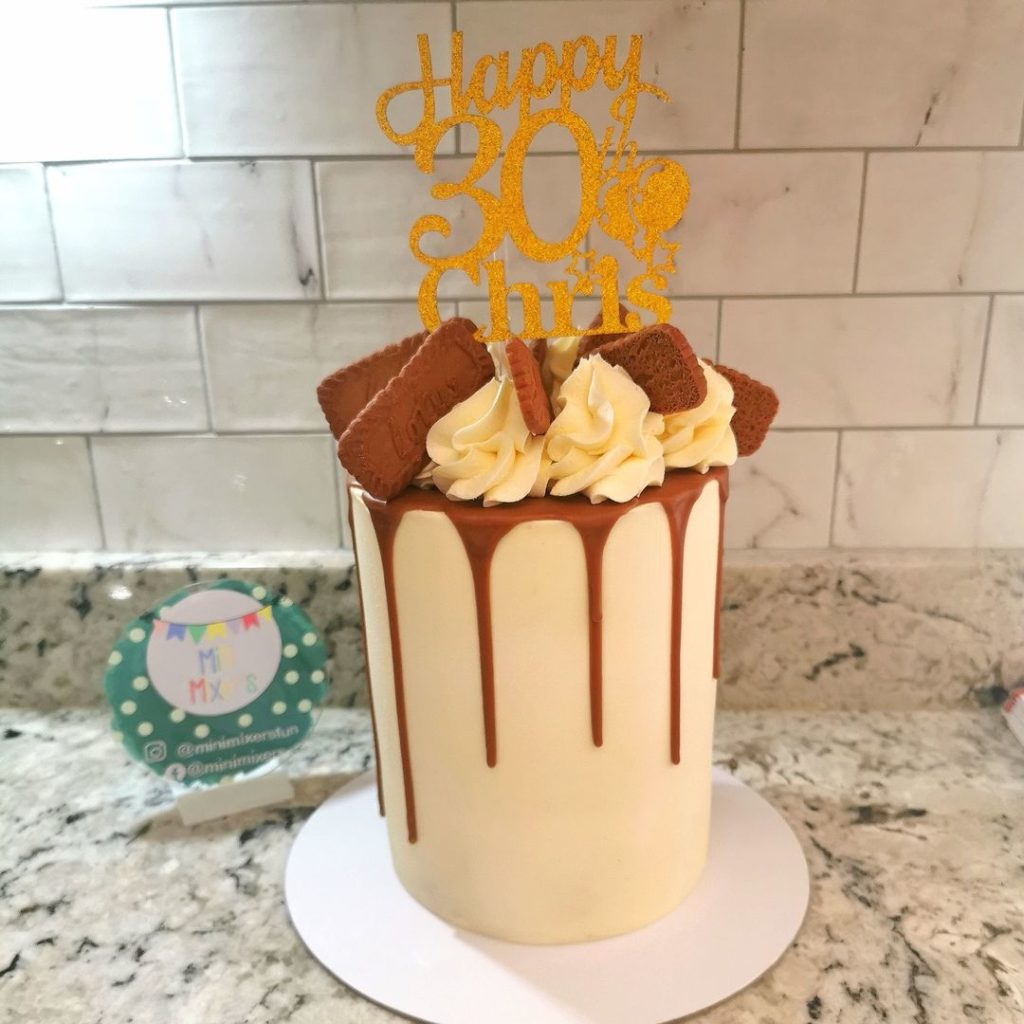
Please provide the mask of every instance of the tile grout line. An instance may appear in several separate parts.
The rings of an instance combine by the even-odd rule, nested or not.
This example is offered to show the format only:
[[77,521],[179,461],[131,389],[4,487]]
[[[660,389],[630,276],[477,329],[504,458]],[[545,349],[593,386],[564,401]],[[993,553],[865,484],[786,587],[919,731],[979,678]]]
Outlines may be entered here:
[[194,322],[196,333],[197,347],[200,363],[204,397],[206,408],[208,432],[216,434],[210,383],[209,362],[201,315],[200,305],[197,303],[194,308]]
[[108,550],[107,532],[99,490],[93,450],[93,435],[88,435],[84,437],[85,441],[94,501],[100,533],[101,550]]
[[182,79],[178,62],[177,49],[175,45],[171,13],[171,7],[166,7],[165,12],[165,17],[172,76],[172,90],[174,97],[176,123],[178,131],[178,141],[181,152],[181,159],[188,159],[187,151],[188,149],[184,116],[184,100],[181,83]]
[[740,0],[739,7],[738,44],[736,90],[736,99],[734,117],[733,150],[740,151],[740,137],[742,102],[743,72],[745,44],[746,0]]
[[1022,102],[1022,107],[1021,122],[1018,145],[1021,147],[1024,147],[1024,102]]
[[66,305],[67,301],[62,262],[58,245],[52,199],[50,191],[49,180],[46,166],[42,165],[41,172],[49,225],[50,237],[52,245],[60,295],[59,302],[61,306]]
[[830,511],[828,538],[828,547],[835,547],[835,530],[838,507],[838,491],[844,430],[840,429],[836,434],[836,445],[834,475],[832,485],[832,495]]
[[309,164],[313,203],[314,227],[319,265],[319,300],[323,303],[327,298],[327,268],[326,251],[324,236],[321,198],[317,170],[317,162],[310,159]]
[[866,199],[867,178],[869,159],[868,150],[863,153],[862,172],[862,179],[860,191],[858,219],[854,255],[851,294],[856,295],[858,291],[861,250],[862,246],[864,218]]
[[[138,156],[113,156],[89,159],[42,160],[38,158],[2,161],[5,165],[36,164],[67,167],[109,164],[150,164],[187,162],[198,165],[210,163],[313,161],[321,163],[390,162],[413,162],[411,153],[383,150],[379,152],[342,153],[334,152],[275,153],[226,152],[215,155],[198,154]],[[637,152],[639,156],[669,156],[678,157],[729,156],[738,157],[763,155],[786,156],[826,155],[870,153],[936,155],[965,153],[970,154],[1004,153],[1019,154],[1022,148],[1017,145],[973,145],[936,147],[886,146],[852,142],[838,146],[822,147],[675,148],[669,147],[640,147]],[[528,160],[552,157],[577,157],[576,150],[559,149],[543,150],[532,150]],[[447,152],[437,153],[437,163],[458,159],[468,154],[455,151]],[[308,0],[303,0],[303,6],[308,6]]]
[[989,349],[993,318],[995,297],[993,294],[989,299],[987,311],[982,353],[979,372],[979,377],[973,422],[974,426],[980,426],[980,416]]

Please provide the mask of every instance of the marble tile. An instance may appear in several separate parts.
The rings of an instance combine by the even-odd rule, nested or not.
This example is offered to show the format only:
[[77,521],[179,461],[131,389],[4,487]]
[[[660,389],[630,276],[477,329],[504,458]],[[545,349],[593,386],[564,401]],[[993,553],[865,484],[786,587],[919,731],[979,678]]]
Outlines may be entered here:
[[[706,295],[791,294],[850,291],[853,274],[863,157],[854,153],[695,154],[681,159],[691,183],[691,197],[681,223],[667,233],[667,239],[681,246],[675,257],[677,272],[669,279],[668,294]],[[595,230],[589,243],[600,252],[610,252],[620,260],[620,287],[641,268],[619,243],[612,242]]]
[[840,546],[911,547],[1024,547],[1024,520],[1019,513],[1024,504],[1024,430],[966,430],[896,431],[865,431],[844,434],[841,446],[834,542]]
[[[473,63],[483,55],[509,51],[513,75],[518,66],[521,48],[534,46],[543,38],[556,46],[587,32],[603,48],[605,35],[619,34],[619,65],[631,34],[643,34],[642,78],[668,92],[671,102],[663,104],[650,95],[640,96],[630,136],[644,150],[733,148],[739,30],[739,3],[735,0],[718,0],[711,4],[693,0],[670,0],[625,4],[611,0],[591,0],[554,4],[541,0],[510,0],[504,3],[462,2],[457,5],[458,28],[465,33],[466,78]],[[611,121],[609,110],[613,96],[600,80],[590,91],[575,96],[571,107],[587,119],[599,139]],[[553,129],[540,132],[530,151],[573,149],[568,134]],[[507,142],[515,128],[516,110],[494,114]],[[557,105],[557,94],[552,100],[532,102],[532,111]]]
[[995,296],[981,396],[979,422],[983,424],[1024,424],[1024,296]]
[[[322,378],[340,367],[421,329],[416,303],[302,304],[288,305],[242,305],[202,306],[200,312],[214,425],[218,431],[283,430],[326,430],[314,390]],[[439,310],[444,317],[454,315],[454,304],[444,303]]]
[[84,5],[64,4],[57,15],[50,4],[21,5],[16,17],[7,20],[0,36],[0,94],[11,100],[0,105],[0,161],[51,161],[173,157],[181,154],[169,36],[165,12],[158,10],[87,10]]
[[193,309],[189,307],[0,309],[0,432],[91,432],[204,430],[209,428]]
[[1024,290],[1024,262],[1021,258],[1021,237],[1024,232],[1024,190],[1019,186],[1024,175],[1024,152],[940,152],[932,153],[874,153],[869,157],[858,287],[861,292]]
[[300,161],[254,161],[250,162],[207,162],[123,163],[50,167],[47,174],[67,299],[72,300],[270,298],[292,299],[320,295],[320,284],[310,164]]
[[85,438],[0,437],[0,464],[3,468],[3,498],[0,502],[0,551],[59,551],[94,550],[102,547],[102,537],[93,489]]
[[1024,88],[1024,7],[1004,0],[967,0],[937,5],[927,0],[867,0],[823,6],[816,0],[749,0],[746,8],[740,144],[745,147],[914,146],[1017,145]]
[[61,289],[42,169],[39,165],[11,166],[0,167],[0,222],[3,226],[0,236],[0,301],[45,301],[61,298]]
[[[399,153],[378,127],[375,114],[377,97],[389,86],[418,77],[417,33],[429,34],[435,67],[449,67],[451,12],[447,3],[386,3],[178,9],[171,16],[181,93],[186,152],[193,156]],[[410,93],[396,99],[391,108],[392,122],[398,131],[407,131],[422,117],[422,95]],[[454,132],[437,151],[454,153]],[[438,120],[451,112],[446,101],[437,105]]]
[[854,298],[727,300],[723,307],[721,361],[773,385],[781,400],[776,426],[816,427],[843,426],[920,426],[973,424],[989,300],[982,297],[942,297],[926,298]]
[[[422,239],[423,251],[432,256],[447,256],[467,251],[481,234],[482,222],[476,203],[467,199],[433,200],[428,192],[437,181],[461,181],[471,161],[455,158],[435,161],[436,177],[421,174],[412,162],[394,160],[317,163],[328,298],[415,298],[427,267],[412,256],[409,247],[410,228],[421,215],[440,214],[453,225],[449,239],[433,233]],[[532,225],[542,226],[542,236],[552,241],[567,236],[576,220],[580,185],[576,161],[568,157],[538,157],[528,160],[524,181],[525,209]],[[564,278],[564,264],[539,264],[526,261],[507,237],[499,246],[494,256],[504,261],[507,284],[524,281],[536,284],[546,295],[545,281]],[[488,294],[485,281],[476,286],[460,271],[445,273],[438,290],[442,297],[484,298]],[[499,186],[497,166],[479,180],[479,186],[496,194]]]
[[340,544],[332,469],[333,447],[327,436],[295,436],[203,437],[106,437],[94,439],[93,452],[108,549],[118,551],[222,551],[330,549]]
[[728,548],[819,548],[828,546],[837,442],[837,434],[825,431],[787,432],[772,431],[759,451],[750,457],[741,459],[730,469],[730,495],[727,505],[725,536]]

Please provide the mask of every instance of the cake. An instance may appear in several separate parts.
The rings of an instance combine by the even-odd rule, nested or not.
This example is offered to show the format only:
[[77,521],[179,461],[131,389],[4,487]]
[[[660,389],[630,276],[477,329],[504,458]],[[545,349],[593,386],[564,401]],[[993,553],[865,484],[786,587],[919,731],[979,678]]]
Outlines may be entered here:
[[429,334],[416,334],[326,378],[318,394],[350,481],[350,521],[359,577],[380,797],[396,874],[413,898],[456,927],[511,941],[540,944],[594,940],[640,928],[676,908],[699,878],[707,855],[724,513],[730,463],[760,446],[778,403],[770,387],[696,356],[681,331],[665,323],[623,335],[602,336],[596,323],[578,337],[485,345],[474,340],[476,325],[456,317]]

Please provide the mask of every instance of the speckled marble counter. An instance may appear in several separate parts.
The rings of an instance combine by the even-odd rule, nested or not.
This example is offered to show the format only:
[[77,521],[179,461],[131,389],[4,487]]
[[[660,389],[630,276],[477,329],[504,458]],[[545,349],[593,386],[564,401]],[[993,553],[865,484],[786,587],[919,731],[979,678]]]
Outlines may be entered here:
[[[730,709],[876,710],[984,706],[1005,697],[1006,689],[1024,680],[1024,551],[858,552],[747,552],[728,552],[723,582],[722,673],[718,691],[719,707]],[[365,675],[351,557],[347,552],[284,554],[256,556],[47,555],[0,559],[0,707],[33,707],[46,710],[99,704],[105,661],[122,625],[186,583],[234,575],[286,593],[302,606],[323,633],[329,650],[332,681],[329,702],[346,707],[365,703]]]
[[[399,1019],[355,995],[321,969],[305,951],[289,924],[281,890],[285,859],[297,829],[327,794],[370,763],[372,746],[365,711],[330,709],[293,762],[298,794],[290,806],[259,810],[188,831],[175,819],[166,785],[129,762],[108,736],[106,714],[92,709],[41,710],[0,710],[0,802],[5,838],[0,857],[0,1020],[7,1024],[270,1024],[381,1024]],[[1006,1024],[1024,1020],[1024,754],[995,711],[944,710],[909,712],[734,711],[720,714],[715,758],[769,798],[793,825],[807,853],[813,877],[812,906],[795,946],[766,978],[699,1018],[712,1024],[786,1024],[796,1022],[931,1024],[972,1021]]]

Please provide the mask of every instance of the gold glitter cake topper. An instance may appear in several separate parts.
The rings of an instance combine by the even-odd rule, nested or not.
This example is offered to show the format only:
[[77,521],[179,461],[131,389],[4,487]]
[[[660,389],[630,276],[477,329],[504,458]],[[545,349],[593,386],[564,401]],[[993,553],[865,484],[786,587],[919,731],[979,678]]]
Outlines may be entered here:
[[[562,43],[560,50],[545,41],[523,50],[513,78],[509,52],[482,56],[475,64],[464,87],[462,32],[452,33],[449,76],[435,78],[428,36],[417,36],[421,78],[389,87],[377,100],[376,115],[382,131],[395,144],[412,146],[415,164],[422,173],[433,174],[436,149],[445,135],[464,125],[476,129],[477,153],[461,181],[436,183],[429,192],[437,201],[465,197],[476,204],[484,225],[475,243],[460,254],[434,257],[423,251],[421,241],[429,232],[450,237],[452,223],[437,213],[420,216],[409,231],[411,253],[428,268],[419,288],[419,311],[425,327],[433,331],[442,321],[437,308],[438,285],[447,270],[460,270],[476,285],[486,279],[490,306],[490,324],[477,333],[481,342],[509,339],[508,298],[514,292],[523,300],[523,338],[559,337],[583,332],[571,322],[574,296],[600,294],[601,324],[588,333],[609,333],[640,329],[640,317],[633,312],[620,322],[618,259],[587,245],[592,224],[624,247],[642,264],[643,270],[624,285],[627,302],[652,314],[655,322],[668,322],[672,310],[667,299],[656,292],[666,288],[678,246],[663,237],[681,218],[689,196],[689,182],[681,165],[664,157],[639,157],[637,144],[628,137],[640,94],[648,94],[665,103],[670,98],[663,90],[640,79],[641,35],[630,36],[628,51],[619,64],[617,36],[606,36],[603,49],[587,35]],[[530,226],[523,197],[523,174],[526,155],[537,134],[548,125],[559,125],[569,133],[579,161],[581,192],[580,212],[570,232],[558,242],[545,241]],[[550,330],[542,325],[540,289],[528,282],[507,283],[504,262],[494,255],[506,237],[530,261],[561,266],[562,279],[547,282],[554,313]],[[600,80],[612,94],[611,123],[598,143],[591,125],[571,108],[574,97],[595,87]],[[422,118],[409,132],[398,132],[392,125],[387,111],[395,97],[410,92],[422,94]],[[507,141],[490,113],[511,108],[518,101],[518,126]],[[479,182],[501,159],[498,195],[482,187]],[[436,91],[448,90],[451,114],[438,120]],[[558,94],[558,106],[533,111],[530,104]]]

